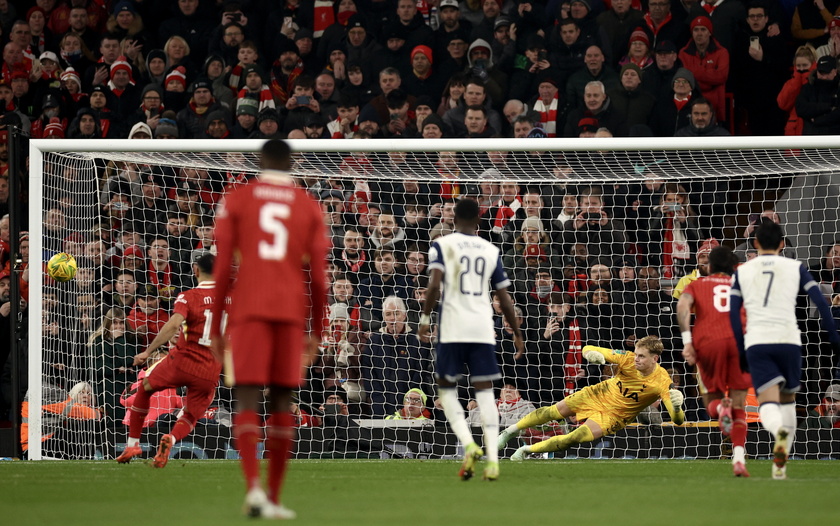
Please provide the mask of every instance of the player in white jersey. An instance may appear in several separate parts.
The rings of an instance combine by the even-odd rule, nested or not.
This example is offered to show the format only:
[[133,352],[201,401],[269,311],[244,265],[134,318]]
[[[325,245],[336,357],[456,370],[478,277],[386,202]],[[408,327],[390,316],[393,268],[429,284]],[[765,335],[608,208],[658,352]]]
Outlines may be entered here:
[[430,277],[417,336],[423,338],[429,333],[431,313],[440,299],[436,368],[440,400],[450,426],[465,447],[465,458],[458,475],[465,481],[473,477],[476,461],[485,453],[474,441],[464,415],[464,411],[457,397],[456,386],[467,365],[480,413],[488,462],[483,474],[485,480],[496,480],[498,476],[498,447],[499,415],[493,393],[493,381],[502,377],[496,360],[495,335],[489,285],[494,289],[504,315],[513,330],[515,345],[519,353],[523,351],[524,344],[514,309],[514,305],[507,291],[510,282],[501,264],[500,251],[496,246],[476,235],[479,219],[479,206],[474,200],[462,199],[455,207],[455,232],[434,241],[429,252]]
[[[730,320],[741,357],[742,368],[749,368],[760,406],[759,413],[762,425],[776,438],[773,450],[774,462],[772,474],[774,479],[786,479],[786,462],[791,449],[796,428],[795,394],[800,388],[800,379],[802,370],[801,339],[795,312],[797,297],[800,291],[805,291],[821,313],[823,325],[835,350],[840,347],[840,339],[830,309],[814,279],[800,262],[780,256],[784,246],[784,236],[781,226],[765,219],[756,231],[755,246],[759,256],[737,268],[730,294]],[[746,310],[747,320],[746,334],[743,333],[740,311],[742,304]]]

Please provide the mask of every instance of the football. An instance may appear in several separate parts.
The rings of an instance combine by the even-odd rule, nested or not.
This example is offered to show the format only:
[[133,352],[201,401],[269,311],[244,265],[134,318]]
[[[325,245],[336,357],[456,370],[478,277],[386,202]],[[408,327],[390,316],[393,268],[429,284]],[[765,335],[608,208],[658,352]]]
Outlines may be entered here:
[[47,262],[47,272],[50,277],[59,282],[65,282],[71,280],[75,276],[77,269],[77,263],[72,255],[63,252],[55,255]]

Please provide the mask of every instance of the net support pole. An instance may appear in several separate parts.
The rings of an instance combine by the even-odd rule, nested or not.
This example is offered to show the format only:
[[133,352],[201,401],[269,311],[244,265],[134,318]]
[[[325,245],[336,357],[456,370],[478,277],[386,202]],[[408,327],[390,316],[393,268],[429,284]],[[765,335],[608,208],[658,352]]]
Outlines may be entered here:
[[33,460],[42,460],[41,438],[42,434],[41,423],[43,368],[42,358],[43,354],[42,335],[42,290],[43,272],[41,266],[43,255],[43,230],[42,219],[43,191],[43,151],[33,147],[30,140],[30,204],[29,211],[30,245],[30,262],[37,262],[37,268],[30,270],[28,350],[28,398],[30,410],[28,416],[28,459]]

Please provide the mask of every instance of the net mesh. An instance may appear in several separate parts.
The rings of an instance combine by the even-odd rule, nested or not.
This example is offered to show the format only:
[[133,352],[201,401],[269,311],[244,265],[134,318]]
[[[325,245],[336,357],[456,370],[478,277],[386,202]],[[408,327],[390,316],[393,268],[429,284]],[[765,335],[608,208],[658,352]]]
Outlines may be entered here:
[[[446,431],[433,380],[434,342],[420,342],[415,336],[422,306],[429,241],[452,231],[454,202],[462,198],[476,198],[482,209],[481,234],[500,246],[526,339],[526,355],[515,359],[512,342],[497,309],[498,360],[510,389],[497,390],[504,428],[535,407],[546,405],[611,375],[610,369],[584,364],[580,350],[586,343],[630,351],[638,338],[655,333],[666,343],[662,361],[686,395],[687,427],[674,429],[660,406],[647,409],[633,426],[608,439],[570,451],[569,455],[620,457],[720,457],[721,436],[702,408],[695,372],[682,361],[674,294],[681,278],[697,269],[697,249],[710,237],[732,247],[743,261],[751,257],[750,226],[760,213],[780,220],[788,233],[785,254],[808,263],[830,302],[840,282],[830,252],[838,226],[838,151],[829,149],[766,150],[513,152],[493,151],[296,153],[294,174],[320,200],[333,247],[330,257],[330,308],[320,354],[296,400],[299,430],[296,454],[401,457],[457,456],[457,439]],[[59,284],[45,277],[42,306],[43,320],[42,355],[44,455],[65,458],[114,457],[126,443],[126,409],[145,369],[132,363],[168,318],[176,293],[196,286],[189,263],[213,245],[213,210],[225,192],[258,173],[256,153],[180,152],[64,152],[43,155],[43,258],[63,250],[75,256],[80,267],[75,280]],[[830,405],[822,398],[836,371],[815,311],[803,298],[799,311],[805,344],[804,383],[797,400],[801,424],[824,428]],[[220,385],[208,411],[174,453],[199,458],[235,458],[230,429],[234,400],[232,391]],[[183,405],[184,390],[172,390],[155,395],[141,442],[147,446],[169,431]],[[829,435],[809,432],[794,453],[822,457],[839,454]],[[769,454],[770,437],[758,429],[756,400],[750,398],[750,455]],[[554,425],[522,439],[533,441],[569,429]],[[466,408],[474,395],[464,381],[458,391]],[[422,405],[405,402],[410,389],[422,390]],[[472,409],[469,419],[477,427],[481,422]],[[77,412],[64,414],[68,400]]]

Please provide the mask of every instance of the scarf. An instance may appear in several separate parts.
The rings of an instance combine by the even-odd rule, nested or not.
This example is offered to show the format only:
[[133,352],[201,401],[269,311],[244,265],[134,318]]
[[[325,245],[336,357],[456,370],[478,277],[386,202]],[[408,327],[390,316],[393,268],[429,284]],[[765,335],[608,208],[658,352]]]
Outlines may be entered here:
[[556,137],[556,127],[558,99],[559,91],[554,97],[549,106],[547,108],[542,99],[538,99],[535,103],[533,109],[536,112],[540,113],[540,122],[543,123],[543,127],[548,137]]
[[320,38],[328,27],[335,23],[335,17],[332,0],[315,0],[314,5],[313,36],[314,40]]
[[212,97],[210,103],[206,106],[198,107],[193,98],[191,96],[188,106],[191,111],[198,115],[202,115],[207,112],[210,107],[212,106],[216,99]]
[[284,83],[282,80],[283,74],[281,66],[280,66],[279,58],[272,63],[270,89],[275,99],[283,106],[287,102],[295,79],[303,73],[303,69],[302,62],[299,62],[288,76]]
[[701,5],[706,12],[711,16],[712,14],[715,10],[723,1],[724,0],[717,0],[716,2],[712,3],[708,3],[704,1],[701,2]]
[[239,87],[239,83],[243,67],[239,62],[231,71],[230,76],[228,82],[228,86],[235,94]]
[[257,100],[258,104],[257,108],[259,112],[267,108],[276,108],[273,96],[269,87],[265,84],[263,84],[258,92],[249,91],[246,87],[240,90],[237,96],[240,99],[248,98],[249,99]]
[[672,20],[672,15],[670,12],[667,16],[661,23],[657,25],[650,16],[647,12],[644,16],[645,23],[655,37],[658,36],[659,31],[668,23]]
[[564,365],[566,394],[570,394],[576,390],[577,374],[582,363],[582,343],[580,331],[580,327],[577,320],[573,320],[569,325],[569,340]]
[[359,128],[358,116],[357,118],[351,127],[351,131],[346,134],[343,133],[340,120],[342,119],[338,118],[335,120],[328,123],[327,127],[330,134],[331,138],[336,139],[344,139],[342,138],[352,139],[355,133]]
[[521,208],[521,202],[518,195],[509,205],[505,203],[503,199],[500,199],[497,204],[497,210],[493,226],[492,231],[496,233],[500,233],[515,214],[518,209]]
[[358,273],[366,261],[367,259],[365,251],[360,251],[358,259],[354,262],[347,257],[346,253],[347,252],[343,250],[341,254],[342,259],[346,265],[347,268],[354,273]]

